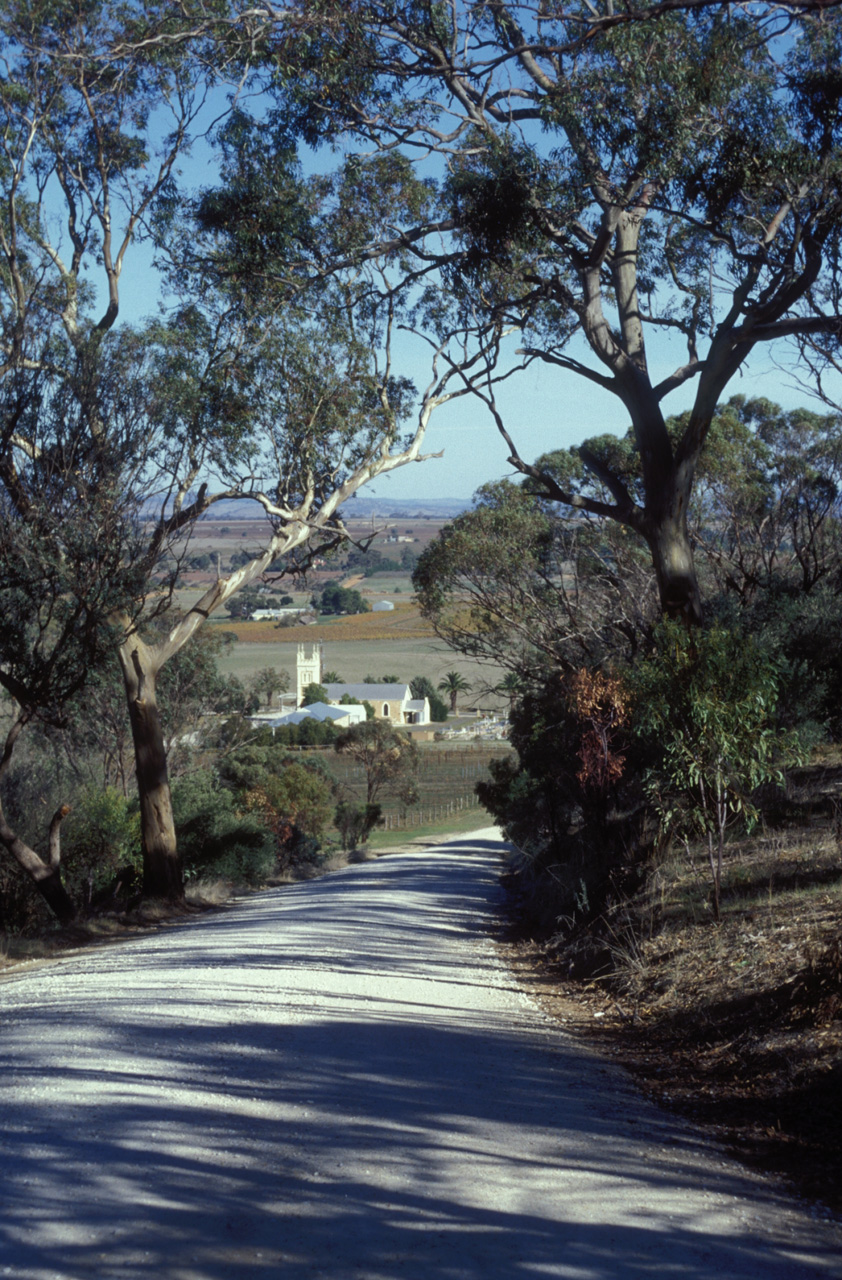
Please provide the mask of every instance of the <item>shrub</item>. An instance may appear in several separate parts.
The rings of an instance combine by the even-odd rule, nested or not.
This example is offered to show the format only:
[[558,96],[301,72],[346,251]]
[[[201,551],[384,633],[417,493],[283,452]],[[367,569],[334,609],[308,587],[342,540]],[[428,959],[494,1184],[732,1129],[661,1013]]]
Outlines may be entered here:
[[363,844],[382,817],[381,805],[375,803],[359,804],[349,801],[343,801],[337,806],[334,821],[340,837],[343,850],[347,851],[358,847]]
[[136,802],[130,802],[116,788],[89,785],[82,788],[75,796],[71,811],[62,828],[62,859],[65,883],[72,896],[87,906],[97,894],[113,884],[119,872],[124,891],[132,890],[142,868],[139,815]]
[[750,830],[759,816],[752,794],[764,783],[783,780],[782,766],[798,754],[795,735],[780,732],[776,725],[778,675],[775,664],[751,638],[717,626],[690,634],[679,623],[663,622],[655,632],[655,651],[632,672],[636,733],[646,741],[657,761],[648,774],[648,789],[665,833],[687,838],[702,837],[707,844],[712,884],[712,902],[715,918],[719,918],[723,853],[727,827],[738,824]]
[[619,688],[597,672],[584,671],[563,677],[559,672],[549,673],[512,703],[509,737],[517,753],[517,762],[508,756],[490,763],[491,782],[477,783],[476,794],[519,850],[515,863],[525,907],[537,929],[553,933],[560,917],[594,918],[599,915],[610,897],[635,887],[651,844],[637,771],[623,768],[618,710]]
[[210,772],[200,772],[177,781],[173,787],[173,804],[177,837],[186,877],[194,877],[200,874],[224,877],[238,883],[253,885],[263,882],[273,871],[275,859],[272,836],[259,814],[240,812],[233,793],[223,788]]

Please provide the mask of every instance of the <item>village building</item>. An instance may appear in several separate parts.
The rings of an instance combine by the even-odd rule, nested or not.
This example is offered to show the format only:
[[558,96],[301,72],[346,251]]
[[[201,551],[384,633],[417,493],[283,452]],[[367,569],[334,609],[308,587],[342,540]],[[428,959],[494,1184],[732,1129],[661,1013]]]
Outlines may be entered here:
[[343,697],[357,699],[360,703],[367,702],[373,707],[375,718],[385,720],[396,726],[413,725],[428,725],[430,721],[429,699],[413,699],[410,685],[402,683],[324,683],[321,679],[323,668],[323,656],[321,646],[299,644],[296,671],[296,684],[297,706],[301,708],[305,688],[311,684],[322,685],[328,696],[328,704],[333,707],[341,707]]
[[306,608],[296,607],[279,607],[277,608],[254,609],[249,615],[249,620],[256,621],[279,620],[289,617],[297,617],[307,612]]
[[270,717],[264,716],[255,718],[255,722],[261,723],[272,729],[290,725],[298,725],[307,720],[316,720],[320,722],[330,722],[337,728],[345,728],[366,721],[365,706],[359,705],[332,706],[322,703],[315,703],[303,708]]

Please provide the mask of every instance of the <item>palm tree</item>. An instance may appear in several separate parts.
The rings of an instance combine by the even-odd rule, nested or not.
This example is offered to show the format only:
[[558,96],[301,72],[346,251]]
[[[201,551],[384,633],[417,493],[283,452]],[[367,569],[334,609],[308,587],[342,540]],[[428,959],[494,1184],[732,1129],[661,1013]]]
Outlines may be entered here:
[[438,690],[449,696],[451,714],[455,714],[457,709],[457,697],[460,692],[467,691],[472,687],[458,671],[451,671],[438,683]]
[[496,686],[496,691],[503,693],[509,698],[509,715],[511,716],[515,703],[520,695],[523,691],[523,686],[522,679],[515,672],[509,672],[498,686]]
[[288,691],[290,686],[290,675],[285,669],[278,670],[272,666],[256,672],[251,681],[251,687],[258,695],[262,693],[266,696],[267,706],[271,706],[274,695]]

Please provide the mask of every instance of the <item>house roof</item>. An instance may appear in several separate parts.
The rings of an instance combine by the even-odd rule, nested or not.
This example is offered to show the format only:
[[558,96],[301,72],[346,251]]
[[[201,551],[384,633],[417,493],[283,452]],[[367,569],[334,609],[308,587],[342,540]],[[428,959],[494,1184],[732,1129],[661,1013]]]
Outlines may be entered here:
[[313,719],[324,722],[329,720],[336,722],[348,718],[350,708],[346,708],[329,706],[323,703],[315,703],[299,710],[293,711],[263,722],[274,728],[286,725],[296,725],[307,719]]

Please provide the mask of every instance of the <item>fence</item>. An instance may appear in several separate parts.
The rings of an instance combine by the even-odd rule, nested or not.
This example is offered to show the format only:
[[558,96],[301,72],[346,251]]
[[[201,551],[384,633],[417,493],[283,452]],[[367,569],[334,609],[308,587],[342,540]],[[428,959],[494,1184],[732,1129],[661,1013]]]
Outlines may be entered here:
[[435,822],[462,811],[479,807],[479,801],[475,795],[468,795],[454,798],[446,802],[431,805],[423,804],[403,812],[395,811],[385,812],[379,825],[380,829],[388,831],[406,830]]

